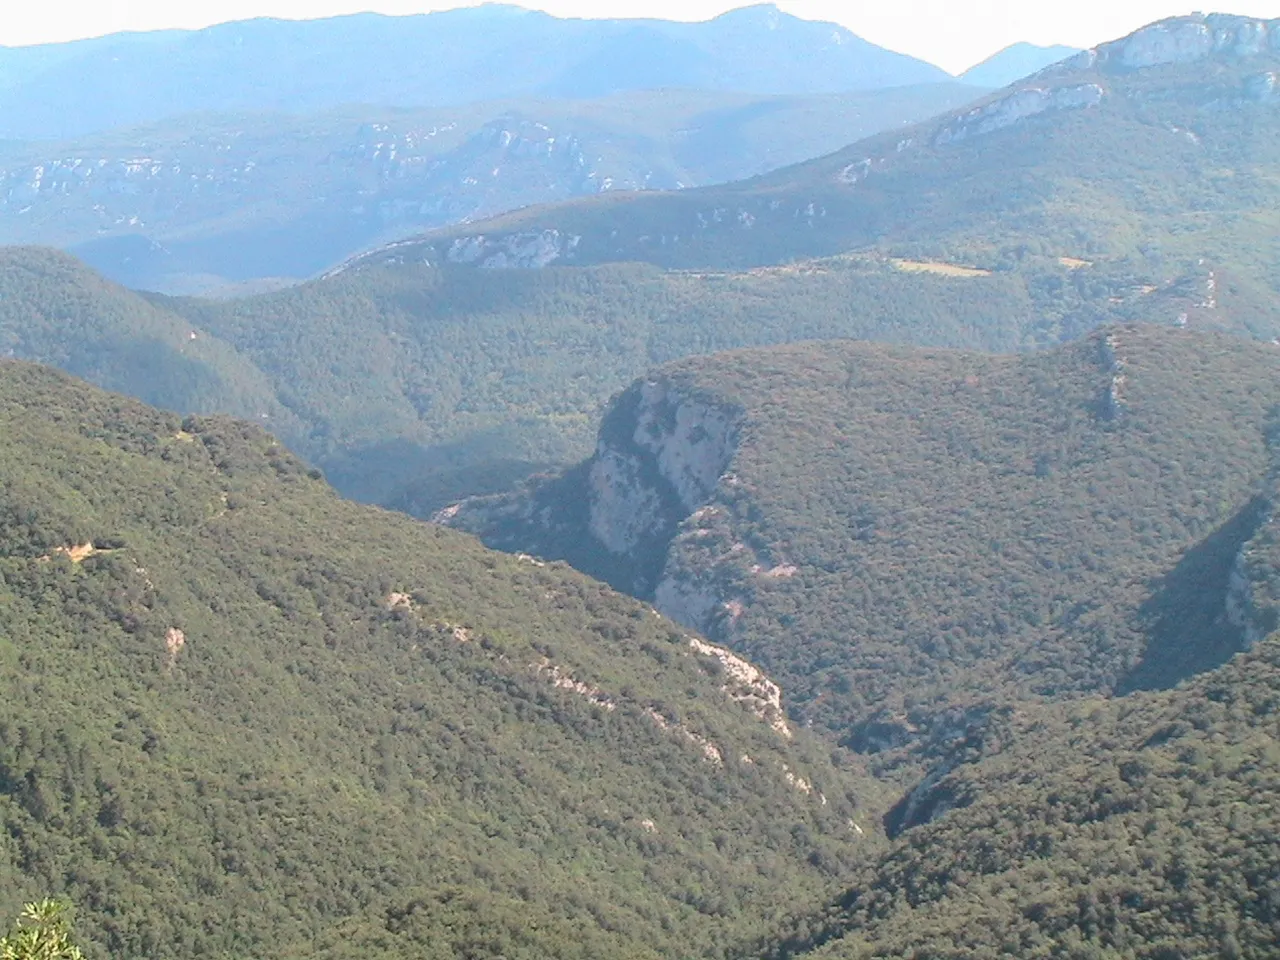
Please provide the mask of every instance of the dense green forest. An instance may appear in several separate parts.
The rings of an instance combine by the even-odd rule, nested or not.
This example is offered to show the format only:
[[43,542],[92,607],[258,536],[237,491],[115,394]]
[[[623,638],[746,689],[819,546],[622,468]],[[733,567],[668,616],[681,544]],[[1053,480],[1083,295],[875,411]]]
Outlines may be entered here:
[[[790,390],[818,401],[826,362],[856,397],[859,384],[906,384],[860,412],[916,449],[951,450],[953,495],[988,504],[1000,491],[1065,474],[1088,480],[1042,489],[1038,505],[1065,500],[1047,521],[1076,538],[1068,513],[1102,528],[1076,544],[1067,581],[1096,592],[1100,573],[1158,587],[1146,614],[1177,619],[1175,633],[1150,632],[1147,658],[1165,666],[1146,686],[1197,674],[1181,686],[1113,698],[1035,696],[1035,674],[1011,682],[1001,650],[976,651],[993,667],[989,695],[939,715],[905,766],[888,750],[866,760],[806,733],[806,712],[778,713],[768,687],[651,611],[560,565],[491,553],[457,534],[342,500],[260,428],[219,417],[178,418],[25,364],[0,363],[0,914],[49,893],[72,897],[85,956],[486,957],[1075,957],[1268,956],[1277,935],[1280,646],[1271,638],[1226,661],[1248,639],[1221,623],[1230,570],[1247,571],[1249,623],[1274,624],[1266,503],[1239,500],[1249,482],[1264,500],[1274,477],[1274,357],[1233,338],[1135,328],[1025,359],[838,343],[740,352],[671,371],[691,383],[717,367],[768,374],[776,388],[803,357],[808,381]],[[1106,651],[1021,621],[993,644],[1089,674]],[[1003,617],[1000,579],[1068,603],[1048,587],[1053,549],[1036,533],[1039,583],[998,551],[969,553],[953,570],[999,566],[985,600]],[[779,398],[769,422],[745,414],[732,487],[758,495],[749,459],[764,450],[769,423],[799,426]],[[909,512],[938,552],[963,548],[904,499],[902,511],[875,516],[899,550],[914,550]],[[850,650],[927,694],[917,660],[860,644]],[[910,388],[951,410],[947,426],[899,422]],[[1123,589],[1081,614],[1107,629],[1125,620]],[[947,681],[982,686],[983,665],[956,647]],[[842,438],[875,465],[874,432],[848,417]],[[1065,427],[1048,463],[1026,456],[1044,423]],[[758,577],[773,586],[817,578],[807,559],[793,577]],[[1109,406],[1118,357],[1126,374],[1119,406]],[[986,510],[989,536],[1003,538],[996,509]],[[916,598],[949,584],[921,577]],[[1177,559],[1161,581],[1143,572]],[[809,628],[792,621],[789,648]],[[823,397],[832,419],[849,412]]]
[[85,957],[588,960],[1046,957],[1076,960],[1273,957],[1280,937],[1280,526],[1280,250],[1277,246],[1280,24],[1195,15],[1149,29],[1206,43],[1112,43],[970,109],[784,172],[718,190],[606,198],[518,214],[390,248],[291,289],[228,302],[132,293],[49,249],[0,249],[0,930],[0,956],[44,936],[51,952]]
[[858,958],[881,957],[993,958],[1000,956],[1154,960],[1177,957],[1274,958],[1280,932],[1280,645],[1273,637],[1231,663],[1176,690],[1106,701],[1087,699],[1059,708],[1022,710],[1007,719],[999,735],[968,744],[966,762],[922,791],[920,807],[930,821],[909,831],[823,912],[815,912],[788,925],[785,933],[744,953],[752,958]]
[[[1280,335],[1278,306],[1240,276],[1205,266],[1151,285],[1139,264],[1125,262],[1080,270],[1041,258],[990,276],[952,276],[910,271],[882,257],[837,258],[805,267],[718,274],[670,273],[643,264],[496,273],[405,264],[347,272],[288,291],[228,302],[141,297],[108,283],[61,253],[13,247],[0,252],[0,353],[51,363],[103,385],[180,412],[228,412],[262,423],[351,497],[397,505],[423,517],[464,495],[500,491],[528,474],[587,455],[601,408],[614,391],[655,364],[729,348],[837,336],[1004,351],[1041,347],[1077,337],[1103,321],[1143,319],[1220,327],[1263,338]],[[1205,306],[1203,292],[1211,273],[1218,293],[1212,308]]]
[[[1221,662],[1241,646],[1243,632],[1223,617],[1236,556],[1261,527],[1269,501],[1270,439],[1280,397],[1280,350],[1234,337],[1138,325],[1111,328],[1066,347],[1019,357],[836,341],[737,351],[670,364],[622,395],[603,424],[597,456],[582,467],[503,496],[466,502],[447,522],[476,532],[494,546],[562,558],[641,596],[761,662],[779,678],[798,719],[822,725],[854,748],[892,758],[903,744],[929,744],[964,716],[989,713],[993,703],[1162,686]],[[710,484],[700,502],[677,504],[669,492],[682,476],[664,464],[699,463],[698,440],[719,413],[737,423],[726,462],[709,469]],[[600,532],[639,514],[650,496],[670,506],[654,537],[621,550]],[[658,385],[674,400],[651,409],[635,400]],[[673,429],[665,448],[638,447],[650,430]]]
[[467,537],[343,500],[259,427],[222,418],[178,418],[26,364],[0,361],[0,915],[47,894],[71,898],[86,956],[211,957],[256,955],[550,957],[707,955],[830,889],[877,837],[878,787],[802,730],[780,731],[777,708],[667,620],[573,571],[490,553]]

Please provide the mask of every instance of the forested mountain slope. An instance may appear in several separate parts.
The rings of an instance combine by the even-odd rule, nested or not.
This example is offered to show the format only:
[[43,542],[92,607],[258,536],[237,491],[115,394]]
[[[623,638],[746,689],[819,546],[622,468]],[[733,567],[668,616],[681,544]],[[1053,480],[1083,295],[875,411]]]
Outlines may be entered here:
[[0,357],[14,357],[56,366],[105,388],[130,394],[152,404],[179,411],[224,412],[256,420],[292,437],[299,432],[297,420],[278,401],[275,388],[265,374],[230,345],[194,326],[186,319],[108,281],[67,254],[41,248],[0,248]]
[[600,409],[614,391],[656,364],[722,349],[824,337],[851,337],[1012,352],[1078,337],[1100,322],[1140,319],[1226,329],[1267,339],[1280,335],[1278,304],[1235,274],[1205,265],[1157,286],[1145,283],[1125,263],[1082,270],[1048,260],[1010,273],[941,275],[880,257],[828,260],[804,267],[734,273],[672,273],[642,264],[495,273],[401,263],[353,270],[290,290],[229,302],[140,297],[106,282],[64,255],[45,250],[0,250],[0,353],[61,366],[96,382],[181,412],[228,412],[260,422],[325,473],[348,496],[393,503],[424,516],[467,494],[496,492],[536,470],[571,462],[589,454]]
[[959,957],[1033,956],[1162,958],[1167,957],[1273,957],[1280,938],[1280,841],[1280,643],[1273,637],[1229,664],[1177,690],[1026,712],[1010,717],[999,734],[969,745],[968,761],[921,792],[915,810],[925,824],[911,829],[826,912],[807,916],[769,944],[754,947],[745,956],[836,958],[904,956]]
[[0,143],[0,242],[50,245],[72,250],[114,279],[134,288],[191,293],[240,283],[305,279],[371,247],[422,230],[499,214],[523,206],[615,190],[674,189],[736,180],[831,152],[853,140],[961,106],[982,94],[981,88],[941,83],[878,91],[787,97],[707,91],[636,91],[595,100],[508,101],[413,109],[357,106],[301,116],[279,113],[203,114],[56,143]]
[[418,16],[392,17],[368,14],[307,21],[259,19],[223,24],[201,30],[119,34],[86,41],[0,51],[0,139],[62,139],[204,111],[276,111],[308,113],[353,103],[386,106],[436,106],[530,97],[589,99],[622,92],[668,88],[767,94],[837,93],[952,80],[939,68],[870,44],[835,24],[800,20],[766,4],[732,11],[701,24],[656,20],[563,19],[509,5],[488,4]]
[[[1280,335],[1280,308],[1247,285],[1207,265],[1155,287],[1134,278],[1126,264],[1083,271],[1047,261],[1010,274],[944,276],[873,257],[819,262],[800,268],[731,273],[676,273],[641,264],[494,272],[407,263],[362,267],[292,290],[235,302],[161,301],[196,326],[234,345],[273,380],[282,401],[310,429],[297,448],[322,466],[342,491],[366,499],[393,503],[425,516],[464,493],[492,492],[540,465],[571,462],[589,453],[600,409],[614,392],[655,364],[712,351],[811,338],[847,337],[1002,351],[1049,345],[1080,336],[1100,322],[1130,318],[1213,327],[1269,338]],[[1204,290],[1211,281],[1219,293],[1208,307]]]
[[1223,335],[1124,325],[1054,350],[1018,358],[835,341],[741,351],[681,362],[656,371],[618,396],[603,420],[594,457],[565,474],[538,479],[512,494],[463,502],[439,517],[504,549],[566,559],[758,660],[781,679],[795,717],[824,727],[869,754],[923,746],[1012,701],[1166,685],[1222,662],[1246,642],[1244,623],[1227,617],[1236,561],[1267,516],[1276,406],[1280,401],[1280,349]]
[[13,915],[22,898],[67,894],[75,903],[90,957],[357,956],[652,957],[709,954],[829,888],[875,836],[873,788],[778,713],[776,688],[745,664],[700,643],[647,608],[569,570],[490,553],[468,538],[341,500],[258,427],[222,418],[178,418],[30,365],[0,360],[0,914]]
[[[791,218],[785,227],[720,203],[703,211],[707,257],[655,257],[662,262],[743,262],[743,238],[765,238],[785,265],[755,268],[668,270],[657,264],[571,265],[594,256],[591,236],[544,223],[544,230],[403,243],[294,289],[226,303],[153,298],[155,305],[184,318],[194,332],[226,343],[261,372],[288,414],[269,411],[268,424],[295,450],[326,470],[344,493],[428,514],[461,495],[501,490],[514,478],[587,455],[600,405],[645,369],[684,356],[812,338],[846,337],[1000,351],[1040,348],[1076,338],[1102,323],[1142,320],[1192,328],[1225,328],[1266,342],[1279,336],[1275,232],[1269,225],[1277,111],[1263,84],[1279,33],[1271,23],[1215,17],[1162,23],[1027,82],[1035,85],[1097,83],[1105,94],[1099,104],[1077,110],[1041,110],[1038,95],[1005,92],[991,111],[943,121],[950,134],[892,151],[893,161],[854,183],[834,176],[851,162],[838,156],[731,189],[778,191],[821,181],[852,206]],[[646,199],[620,194],[589,203],[530,211],[519,217],[599,216],[624,239],[637,211],[686,202],[683,193]],[[874,247],[817,260],[802,259],[813,251],[861,243]],[[523,264],[549,265],[543,270],[475,270]],[[1166,62],[1180,43],[1189,51],[1182,62]],[[574,235],[582,257],[564,257]],[[617,256],[649,257],[638,247]],[[175,402],[177,409],[219,409]]]
[[[738,184],[676,194],[614,196],[530,210],[436,234],[371,256],[495,266],[642,260],[673,268],[732,268],[784,262],[881,245],[917,258],[991,267],[1032,254],[1069,258],[1078,263],[1128,256],[1144,259],[1154,275],[1205,257],[1271,285],[1280,273],[1274,217],[1280,161],[1280,23],[1218,14],[1165,20],[1037,74],[970,108],[904,130],[873,137],[822,159]],[[537,241],[538,258],[512,256]]]

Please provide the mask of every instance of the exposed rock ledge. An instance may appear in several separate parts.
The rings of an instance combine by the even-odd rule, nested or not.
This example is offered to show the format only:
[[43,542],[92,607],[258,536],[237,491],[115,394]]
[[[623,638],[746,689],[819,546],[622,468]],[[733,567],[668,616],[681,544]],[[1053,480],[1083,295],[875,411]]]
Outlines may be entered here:
[[934,144],[940,146],[1011,127],[1031,117],[1046,113],[1085,109],[1099,105],[1107,94],[1096,82],[1078,85],[1049,88],[1033,87],[1022,89],[959,116],[935,135]]
[[1170,19],[1143,28],[1124,38],[1081,53],[1043,71],[1039,76],[1096,68],[1109,72],[1124,72],[1171,64],[1195,63],[1217,55],[1245,59],[1280,51],[1280,20],[1265,20],[1224,14],[1196,15]]
[[[735,406],[662,377],[639,381],[614,400],[602,423],[594,456],[582,465],[559,476],[542,478],[511,494],[467,500],[436,515],[435,522],[472,532],[496,549],[564,560],[625,592],[651,600],[661,579],[669,548],[682,523],[713,496],[736,451],[744,413]],[[659,602],[661,611],[697,628],[701,625]]]
[[528,232],[496,237],[481,235],[459,238],[450,245],[444,256],[449,263],[473,265],[488,269],[540,269],[572,253],[582,239],[577,236],[566,236],[554,228],[537,232]]
[[651,536],[674,533],[674,527],[710,498],[736,449],[741,412],[705,398],[689,395],[665,380],[646,380],[634,386],[616,403],[601,430],[596,455],[588,471],[589,532],[612,553],[620,555],[633,551]]

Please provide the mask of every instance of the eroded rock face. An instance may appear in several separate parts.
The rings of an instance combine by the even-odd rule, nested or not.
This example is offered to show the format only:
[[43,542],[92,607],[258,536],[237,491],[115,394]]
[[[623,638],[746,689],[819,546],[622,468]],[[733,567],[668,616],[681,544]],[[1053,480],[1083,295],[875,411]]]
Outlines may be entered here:
[[1166,65],[1196,63],[1216,56],[1242,60],[1280,52],[1280,20],[1264,20],[1239,16],[1215,14],[1211,15],[1196,14],[1192,16],[1168,19],[1140,29],[1129,36],[1080,53],[1040,72],[1038,79],[1097,69],[1105,73],[1124,73]]
[[[516,493],[468,500],[437,513],[433,521],[476,534],[490,547],[563,560],[627,593],[646,599],[653,598],[661,580],[670,547],[683,522],[712,498],[736,451],[744,413],[730,403],[688,389],[669,379],[646,379],[634,385],[616,399],[604,419],[593,458],[560,476],[539,478]],[[662,612],[680,611],[676,619],[695,627],[702,618],[695,587],[684,605],[670,589],[663,591]]]
[[611,449],[598,450],[588,474],[589,532],[611,553],[624,554],[635,549],[645,538],[659,532],[666,522],[664,506],[658,490],[643,480],[643,464],[639,458]]
[[1140,31],[1126,40],[1117,51],[1116,61],[1122,66],[1129,69],[1139,69],[1163,64],[1192,62],[1207,58],[1214,50],[1214,38],[1212,32],[1205,23],[1185,22],[1158,24]]
[[1106,44],[1092,52],[1096,62],[1120,70],[1135,70],[1170,64],[1194,63],[1215,56],[1250,58],[1280,49],[1280,20],[1264,20],[1228,15],[1196,15],[1159,22],[1141,29],[1121,40]]
[[709,400],[687,395],[667,381],[647,380],[628,391],[603,429],[588,476],[589,532],[615,555],[635,550],[645,538],[664,533],[674,535],[675,526],[710,498],[736,449],[740,412]]
[[1103,87],[1094,83],[1052,88],[1033,87],[1019,90],[994,102],[975,109],[959,117],[936,135],[934,142],[939,146],[990,133],[1013,126],[1027,119],[1043,113],[1085,109],[1100,104],[1106,95]]
[[572,252],[580,241],[580,237],[564,235],[554,228],[537,232],[521,233],[497,237],[481,235],[456,239],[449,247],[445,255],[449,263],[473,265],[488,269],[538,269],[547,266]]

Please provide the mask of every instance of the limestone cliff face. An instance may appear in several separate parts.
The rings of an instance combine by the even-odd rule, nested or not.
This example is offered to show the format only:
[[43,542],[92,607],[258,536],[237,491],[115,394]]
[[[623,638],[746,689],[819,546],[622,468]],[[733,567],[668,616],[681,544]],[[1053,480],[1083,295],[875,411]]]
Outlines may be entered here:
[[[468,500],[439,513],[435,521],[472,532],[494,548],[534,553],[549,559],[562,559],[632,595],[653,599],[663,581],[669,550],[683,523],[712,498],[736,451],[744,413],[735,405],[690,389],[668,378],[650,378],[637,383],[615,399],[602,424],[595,454],[586,463],[559,476],[538,479],[514,494]],[[703,620],[673,602],[658,607],[686,624],[700,628]]]
[[444,257],[451,264],[466,264],[488,269],[535,269],[547,266],[560,259],[576,247],[581,238],[562,234],[557,230],[551,229],[538,232],[521,233],[491,238],[483,235],[460,238],[452,242]]
[[940,146],[1008,128],[1037,115],[1053,112],[1085,109],[1100,104],[1106,95],[1104,88],[1095,82],[1054,88],[1032,87],[1018,90],[997,100],[960,115],[951,123],[941,129],[934,137],[935,145]]
[[1126,37],[1083,52],[1048,68],[1037,76],[1044,77],[1093,69],[1114,74],[1174,64],[1190,64],[1218,57],[1243,60],[1280,52],[1280,19],[1266,20],[1225,14],[1195,15],[1168,19],[1143,27]]
[[624,395],[607,418],[588,474],[589,532],[613,554],[626,554],[654,536],[673,536],[675,526],[710,498],[735,452],[741,413],[708,399],[690,396],[666,380],[645,380]]

